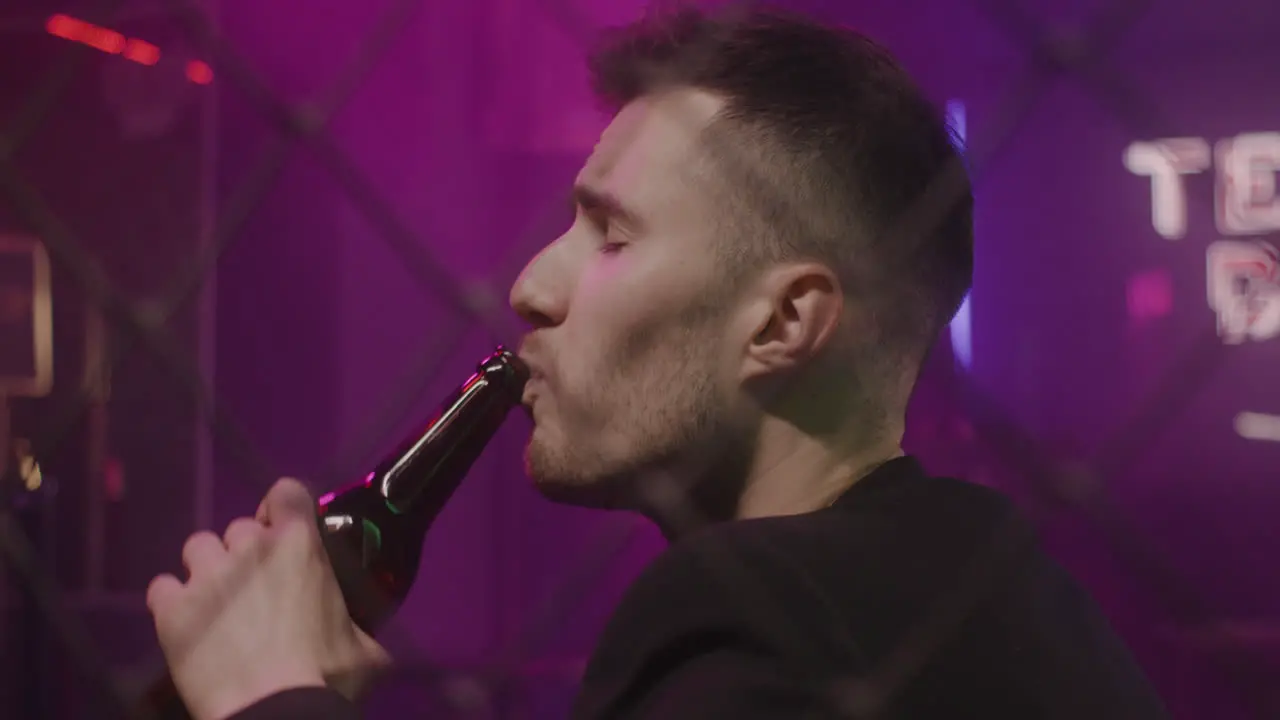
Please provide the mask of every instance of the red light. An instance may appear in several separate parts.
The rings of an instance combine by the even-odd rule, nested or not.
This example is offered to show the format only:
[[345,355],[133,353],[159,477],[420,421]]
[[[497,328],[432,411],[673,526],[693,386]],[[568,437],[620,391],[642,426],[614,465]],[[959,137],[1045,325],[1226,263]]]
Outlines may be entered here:
[[124,56],[128,59],[141,64],[151,66],[156,64],[160,58],[160,52],[159,48],[152,44],[142,40],[136,39],[129,39],[124,51]]
[[76,22],[64,15],[53,15],[47,22],[46,27],[48,32],[53,35],[66,39],[75,39],[73,27]]
[[125,475],[122,461],[117,458],[107,458],[104,464],[103,475],[104,490],[108,500],[117,502],[123,498],[125,491]]
[[102,28],[93,28],[82,41],[86,44],[108,53],[119,54],[125,47],[125,38],[120,33]]
[[186,74],[188,79],[197,84],[208,84],[212,82],[213,76],[212,70],[205,62],[194,60],[187,63]]
[[[119,32],[62,14],[56,14],[47,19],[46,28],[51,35],[88,46],[109,54],[120,55],[133,62],[148,66],[154,66],[160,61],[162,53],[160,48],[149,42],[136,38],[127,38]],[[186,76],[192,82],[204,85],[210,84],[213,79],[213,71],[205,62],[194,60],[187,63]]]
[[46,25],[47,30],[53,35],[78,42],[83,37],[90,26],[84,22],[62,14],[51,16]]
[[46,25],[47,30],[55,36],[84,44],[110,54],[118,54],[125,48],[125,37],[118,32],[104,28],[64,15],[59,14],[51,17]]

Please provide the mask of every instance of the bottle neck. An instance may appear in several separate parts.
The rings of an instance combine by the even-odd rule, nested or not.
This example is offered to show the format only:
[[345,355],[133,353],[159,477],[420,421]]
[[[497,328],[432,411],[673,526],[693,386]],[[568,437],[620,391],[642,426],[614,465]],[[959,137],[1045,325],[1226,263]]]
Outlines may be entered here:
[[515,357],[502,349],[482,362],[476,372],[440,406],[436,415],[424,431],[406,441],[376,469],[370,482],[395,512],[433,515],[440,510],[501,426],[507,415],[519,402],[526,375]]

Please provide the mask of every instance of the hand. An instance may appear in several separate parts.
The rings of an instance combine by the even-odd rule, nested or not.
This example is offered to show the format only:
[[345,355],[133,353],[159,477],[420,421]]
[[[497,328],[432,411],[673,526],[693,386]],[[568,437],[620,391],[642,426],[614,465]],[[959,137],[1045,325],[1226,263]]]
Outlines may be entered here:
[[198,532],[187,540],[181,555],[190,578],[184,583],[168,573],[152,579],[146,597],[173,680],[194,720],[222,720],[261,699],[285,689],[330,684],[352,700],[374,674],[390,662],[384,649],[352,623],[319,536],[314,500],[296,480],[282,479],[270,489],[255,517],[232,520],[221,539],[210,532]]

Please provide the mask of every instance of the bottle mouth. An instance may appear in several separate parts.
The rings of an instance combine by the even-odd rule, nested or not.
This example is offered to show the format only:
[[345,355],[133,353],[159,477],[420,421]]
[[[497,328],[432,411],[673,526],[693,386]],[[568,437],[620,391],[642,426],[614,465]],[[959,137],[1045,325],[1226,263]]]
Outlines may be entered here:
[[478,370],[481,374],[489,377],[498,376],[501,381],[518,403],[521,399],[524,387],[529,381],[531,374],[531,370],[528,364],[517,355],[500,344],[491,355],[479,364]]

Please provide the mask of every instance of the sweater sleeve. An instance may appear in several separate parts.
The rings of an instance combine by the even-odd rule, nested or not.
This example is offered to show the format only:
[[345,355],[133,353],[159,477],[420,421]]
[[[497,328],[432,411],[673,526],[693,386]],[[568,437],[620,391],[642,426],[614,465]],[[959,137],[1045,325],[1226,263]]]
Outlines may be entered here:
[[231,716],[228,720],[360,720],[360,712],[354,704],[335,691],[328,688],[308,687],[285,690],[267,697]]

